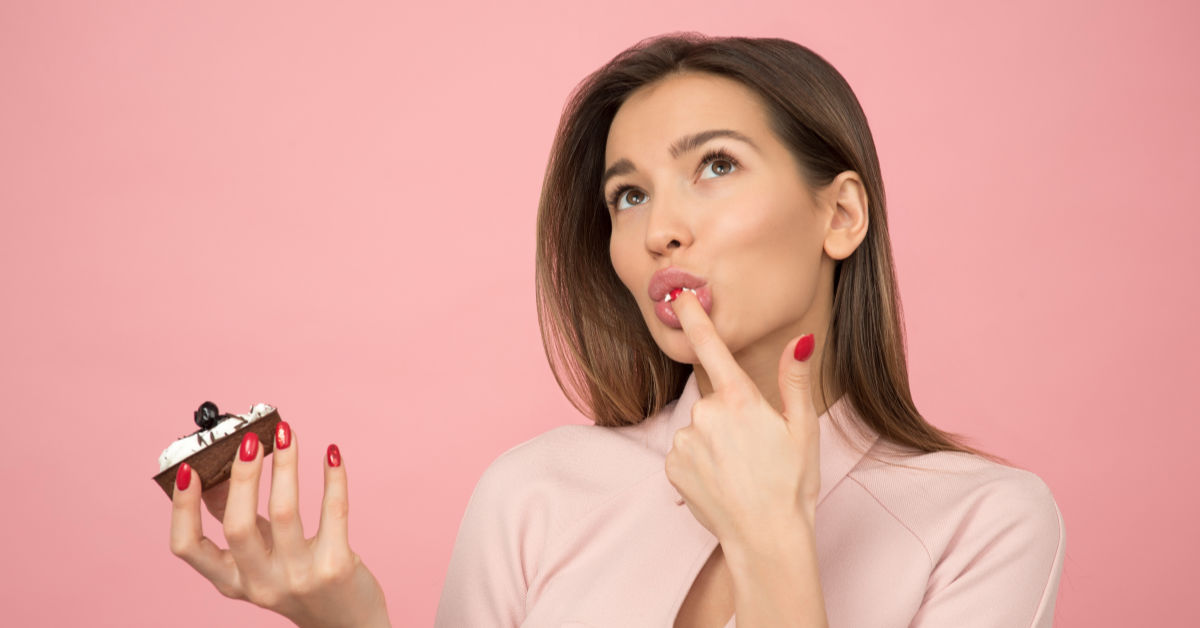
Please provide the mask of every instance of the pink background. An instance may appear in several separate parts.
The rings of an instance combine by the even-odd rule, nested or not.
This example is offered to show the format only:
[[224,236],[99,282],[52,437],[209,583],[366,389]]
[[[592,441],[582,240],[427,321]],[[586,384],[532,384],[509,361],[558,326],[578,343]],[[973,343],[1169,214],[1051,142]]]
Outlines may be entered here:
[[[338,442],[350,473],[351,542],[384,585],[396,626],[431,625],[459,519],[478,476],[501,451],[558,425],[587,422],[557,390],[539,340],[532,290],[536,203],[552,136],[568,92],[588,73],[640,38],[676,30],[791,38],[812,48],[846,75],[869,116],[882,163],[906,316],[914,396],[929,420],[1038,473],[1052,487],[1066,521],[1068,541],[1056,626],[1195,625],[1197,415],[1190,392],[1198,379],[1196,174],[1200,167],[1198,8],[1191,2],[822,3],[610,2],[401,3],[354,6],[284,2],[32,2],[0,3],[0,385],[3,393],[4,555],[0,599],[10,625],[256,625],[287,623],[247,603],[226,600],[168,549],[169,503],[151,479],[162,447],[193,428],[190,411],[207,398],[235,411],[268,400],[294,425],[302,457],[302,513],[308,535],[316,530],[323,446]],[[223,544],[219,523],[205,514],[205,531]]]

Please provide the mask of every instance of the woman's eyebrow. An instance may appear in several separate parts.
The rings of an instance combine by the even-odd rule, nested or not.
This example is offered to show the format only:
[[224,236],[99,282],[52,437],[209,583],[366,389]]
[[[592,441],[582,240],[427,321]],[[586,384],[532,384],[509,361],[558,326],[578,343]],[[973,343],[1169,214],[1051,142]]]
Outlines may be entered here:
[[[758,147],[749,137],[737,131],[729,129],[712,129],[681,137],[670,146],[669,151],[671,157],[677,159],[682,155],[695,149],[710,140],[719,137],[727,137],[741,141],[749,145],[757,151]],[[605,187],[608,180],[615,176],[636,172],[636,168],[630,160],[622,158],[606,169],[602,177],[601,190]]]

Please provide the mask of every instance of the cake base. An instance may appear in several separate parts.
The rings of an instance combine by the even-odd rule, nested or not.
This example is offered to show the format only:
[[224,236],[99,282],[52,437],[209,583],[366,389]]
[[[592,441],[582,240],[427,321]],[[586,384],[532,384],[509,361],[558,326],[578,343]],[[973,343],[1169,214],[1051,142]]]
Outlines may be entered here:
[[277,409],[258,419],[243,426],[155,475],[153,479],[163,490],[172,499],[178,466],[185,462],[191,466],[200,479],[203,490],[217,485],[229,478],[236,453],[246,432],[253,431],[258,435],[264,458],[273,452],[275,430],[281,419]]

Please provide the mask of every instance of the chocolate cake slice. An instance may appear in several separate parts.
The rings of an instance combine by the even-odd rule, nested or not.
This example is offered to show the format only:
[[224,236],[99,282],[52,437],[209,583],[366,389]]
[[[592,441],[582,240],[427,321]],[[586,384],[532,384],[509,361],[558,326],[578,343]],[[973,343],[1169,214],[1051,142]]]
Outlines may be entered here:
[[185,461],[197,472],[204,489],[214,487],[229,478],[234,459],[245,432],[250,431],[257,433],[264,457],[272,453],[275,439],[274,435],[281,418],[277,410],[270,405],[262,403],[254,405],[249,413],[241,415],[219,414],[215,404],[206,401],[195,413],[195,420],[200,429],[177,440],[165,449],[159,459],[160,471],[153,479],[164,491],[169,498],[173,497],[174,485],[178,466]]

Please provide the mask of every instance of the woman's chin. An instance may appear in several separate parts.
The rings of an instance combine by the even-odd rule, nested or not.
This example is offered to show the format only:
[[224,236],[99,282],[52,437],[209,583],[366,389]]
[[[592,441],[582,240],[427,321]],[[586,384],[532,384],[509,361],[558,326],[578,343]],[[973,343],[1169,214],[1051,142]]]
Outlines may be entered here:
[[694,350],[683,335],[675,330],[665,330],[666,334],[677,336],[672,338],[663,339],[656,336],[656,341],[661,351],[669,358],[675,362],[683,364],[694,365],[699,361]]

